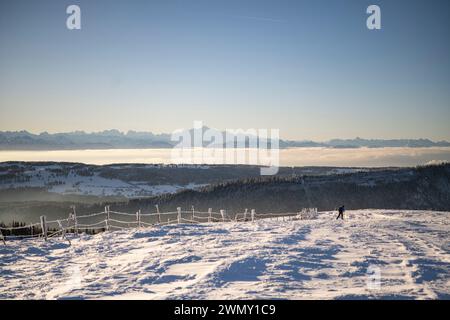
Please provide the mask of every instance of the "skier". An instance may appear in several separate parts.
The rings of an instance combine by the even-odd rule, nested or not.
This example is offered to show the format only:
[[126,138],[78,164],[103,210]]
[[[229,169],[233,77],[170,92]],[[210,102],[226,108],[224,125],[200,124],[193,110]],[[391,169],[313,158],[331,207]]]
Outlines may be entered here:
[[340,207],[339,207],[338,211],[339,213],[336,219],[337,221],[340,217],[343,221],[344,217],[343,215],[345,211],[345,206],[343,205]]

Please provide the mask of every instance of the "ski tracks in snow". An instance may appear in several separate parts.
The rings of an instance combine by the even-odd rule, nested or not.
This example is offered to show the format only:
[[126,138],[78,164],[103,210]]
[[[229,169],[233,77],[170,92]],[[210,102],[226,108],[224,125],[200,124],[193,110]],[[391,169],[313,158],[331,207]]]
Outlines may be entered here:
[[[450,262],[448,213],[424,211],[359,210],[346,212],[346,221],[335,220],[335,213],[325,211],[315,220],[282,221],[260,220],[254,223],[219,223],[195,225],[184,224],[104,233],[93,236],[82,235],[72,239],[72,246],[61,240],[54,239],[46,243],[33,240],[7,242],[8,246],[0,248],[0,298],[37,299],[168,299],[172,298],[213,299],[289,299],[408,298],[423,299],[450,298]],[[370,268],[380,270],[379,287],[373,288],[368,286]]]

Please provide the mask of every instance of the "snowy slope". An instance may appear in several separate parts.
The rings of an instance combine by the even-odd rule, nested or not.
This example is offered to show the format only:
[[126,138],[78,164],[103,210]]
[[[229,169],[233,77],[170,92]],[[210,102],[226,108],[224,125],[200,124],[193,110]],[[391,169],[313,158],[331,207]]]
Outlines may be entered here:
[[[166,299],[177,298],[216,299],[260,298],[264,299],[361,298],[406,298],[423,299],[450,298],[450,226],[447,212],[414,211],[361,210],[348,212],[346,221],[335,221],[333,213],[321,213],[318,219],[290,221],[262,220],[251,222],[192,225],[187,224],[112,232],[72,239],[72,244],[56,239],[46,243],[40,240],[15,241],[0,247],[0,298],[53,299],[74,298],[97,299]],[[374,286],[367,270],[380,270],[380,286]]]
[[[22,168],[19,175],[19,179],[0,181],[0,190],[7,189],[34,187],[46,188],[50,192],[65,195],[117,196],[133,197],[161,195],[167,193],[175,193],[178,191],[186,189],[194,189],[207,185],[191,183],[185,185],[173,184],[155,184],[151,181],[123,181],[119,179],[107,178],[100,176],[99,172],[93,172],[92,175],[81,175],[75,170],[71,169],[69,164],[55,164],[34,166],[30,164],[13,163],[13,165]],[[12,164],[0,164],[0,169],[5,170],[0,172],[0,176],[10,173],[5,169]],[[67,170],[67,173],[55,173],[54,170],[59,171]],[[117,164],[118,169],[126,167],[126,165],[121,166]]]

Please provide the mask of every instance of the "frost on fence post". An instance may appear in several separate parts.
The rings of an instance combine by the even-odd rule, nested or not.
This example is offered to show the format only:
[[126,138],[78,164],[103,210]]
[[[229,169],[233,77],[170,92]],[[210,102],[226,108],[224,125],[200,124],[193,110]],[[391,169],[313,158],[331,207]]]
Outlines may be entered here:
[[178,223],[181,223],[181,207],[177,207],[177,217]]
[[109,223],[110,215],[109,206],[105,206],[106,219],[105,220],[106,227],[106,231],[109,231],[110,227],[109,229]]
[[57,220],[58,225],[61,231],[61,238],[64,239],[65,235],[65,229],[64,229],[60,220]]
[[6,244],[5,239],[0,229],[0,238],[4,244],[5,246]]
[[45,240],[46,242],[47,240],[47,228],[46,217],[44,216],[40,216],[40,220],[42,232],[43,236]]
[[247,215],[248,209],[246,208],[244,212],[244,220],[243,218],[244,222],[247,221]]
[[157,211],[158,217],[158,224],[161,224],[161,217],[159,209],[159,205],[155,205]]
[[141,226],[141,210],[139,209],[136,213],[136,221],[139,229]]
[[71,206],[72,212],[72,217],[74,221],[74,231],[77,235],[78,233],[78,226],[76,212],[76,208],[75,206]]
[[222,222],[225,222],[225,215],[224,212],[226,211],[221,209],[220,212],[222,218]]
[[208,223],[211,223],[212,221],[212,208],[209,208],[208,211]]
[[252,209],[251,212],[251,217],[253,223],[255,219],[255,209]]
[[70,245],[71,243],[70,238],[69,240],[66,236],[66,230],[63,226],[60,220],[57,220],[57,224],[58,222],[59,227],[61,230],[62,234],[61,238],[64,239],[66,239],[69,243]]

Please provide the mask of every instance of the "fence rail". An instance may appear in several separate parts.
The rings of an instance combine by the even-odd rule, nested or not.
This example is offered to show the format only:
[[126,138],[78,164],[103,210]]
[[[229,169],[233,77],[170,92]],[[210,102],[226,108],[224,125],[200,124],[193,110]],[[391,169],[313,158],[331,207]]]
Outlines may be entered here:
[[[272,213],[258,214],[255,209],[247,210],[232,214],[223,209],[216,213],[210,208],[206,211],[196,211],[193,205],[190,211],[184,211],[179,207],[174,212],[160,212],[156,204],[156,213],[141,213],[141,209],[135,213],[131,213],[115,211],[110,210],[109,206],[105,206],[105,211],[77,216],[75,206],[72,206],[68,218],[47,221],[46,216],[40,216],[40,223],[34,223],[22,226],[0,227],[0,240],[5,246],[7,240],[31,238],[42,238],[46,240],[55,236],[59,235],[70,242],[66,235],[89,231],[93,233],[108,231],[112,229],[121,230],[121,229],[146,227],[151,226],[161,226],[170,224],[189,223],[244,222],[253,222],[257,220],[271,218],[286,220],[314,219],[317,215],[317,208],[306,208],[297,213]],[[151,217],[156,218],[155,222],[147,222],[142,220]],[[101,220],[94,222],[84,220],[101,217]],[[123,217],[130,220],[122,220],[119,218],[112,218],[111,215]],[[171,215],[175,219],[170,219]]]

